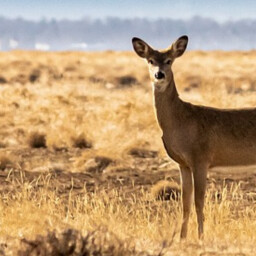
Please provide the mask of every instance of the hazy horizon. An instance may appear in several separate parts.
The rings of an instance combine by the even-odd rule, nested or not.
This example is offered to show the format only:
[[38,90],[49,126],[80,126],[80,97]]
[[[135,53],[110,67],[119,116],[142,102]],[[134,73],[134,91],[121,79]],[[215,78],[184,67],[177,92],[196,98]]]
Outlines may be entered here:
[[189,49],[216,50],[245,50],[256,49],[256,1],[248,0],[240,1],[216,0],[212,1],[196,0],[186,0],[182,1],[164,0],[159,1],[151,0],[76,0],[54,0],[47,2],[40,0],[0,0],[0,50],[20,49],[59,50],[131,50],[131,37],[136,36],[141,37],[156,47],[163,48],[181,35],[186,34],[190,37]]
[[256,49],[256,20],[246,21],[239,21],[220,23],[211,19],[198,16],[187,20],[175,19],[158,19],[154,20],[146,18],[135,19],[133,18],[122,18],[114,17],[106,19],[93,19],[85,18],[74,21],[70,20],[52,20],[30,21],[23,19],[13,19],[0,17],[0,50],[4,51],[13,49],[38,50],[90,50],[132,50],[131,38],[135,36],[140,37],[156,48],[164,48],[170,44],[180,36],[186,34],[190,37],[188,48],[190,50],[247,50]]

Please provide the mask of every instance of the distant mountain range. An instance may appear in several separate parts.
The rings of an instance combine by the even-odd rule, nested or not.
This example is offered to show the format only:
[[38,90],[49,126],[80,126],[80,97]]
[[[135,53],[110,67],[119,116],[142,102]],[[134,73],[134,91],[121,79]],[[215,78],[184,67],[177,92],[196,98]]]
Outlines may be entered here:
[[156,47],[165,48],[174,40],[183,34],[187,34],[190,38],[189,49],[214,50],[245,50],[256,49],[256,20],[249,20],[231,21],[223,23],[219,23],[211,19],[199,17],[195,17],[188,20],[158,19],[154,20],[141,18],[129,19],[123,19],[112,17],[104,19],[98,19],[84,18],[80,20],[51,20],[29,21],[22,18],[12,19],[0,17],[0,49],[4,51],[14,49],[62,50],[132,50],[131,39],[134,36],[140,37]]

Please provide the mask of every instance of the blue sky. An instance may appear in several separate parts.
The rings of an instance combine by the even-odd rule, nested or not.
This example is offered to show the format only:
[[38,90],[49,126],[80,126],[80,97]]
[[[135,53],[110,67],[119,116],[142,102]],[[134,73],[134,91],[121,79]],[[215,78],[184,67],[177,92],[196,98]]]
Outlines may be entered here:
[[71,19],[79,19],[88,16],[92,18],[101,17],[114,16],[127,18],[128,17],[146,17],[150,19],[153,18],[178,18],[187,19],[196,15],[212,18],[218,21],[235,20],[250,18],[251,19],[256,19],[256,0],[183,0],[113,0],[45,0],[0,0],[0,15],[2,16],[14,18],[15,17],[22,17],[27,19],[36,20],[43,18],[49,19],[53,18],[58,19],[66,18]]

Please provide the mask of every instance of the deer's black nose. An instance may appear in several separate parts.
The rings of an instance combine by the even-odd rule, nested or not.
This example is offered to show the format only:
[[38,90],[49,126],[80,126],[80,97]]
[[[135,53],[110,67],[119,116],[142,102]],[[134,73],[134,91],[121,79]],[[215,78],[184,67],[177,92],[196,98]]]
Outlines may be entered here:
[[163,72],[159,71],[160,72],[155,73],[155,78],[161,80],[159,79],[163,79],[165,76],[165,74]]

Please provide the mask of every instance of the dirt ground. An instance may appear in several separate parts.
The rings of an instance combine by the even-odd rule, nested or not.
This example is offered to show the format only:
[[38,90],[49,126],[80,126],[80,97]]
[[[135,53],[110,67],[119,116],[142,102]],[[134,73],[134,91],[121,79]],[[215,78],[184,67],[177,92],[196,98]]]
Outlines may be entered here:
[[[48,185],[48,190],[55,190],[57,187],[59,195],[67,196],[71,188],[76,193],[83,193],[84,189],[91,192],[103,189],[104,190],[121,187],[126,194],[138,192],[142,187],[150,192],[153,185],[162,180],[169,180],[174,181],[179,184],[180,180],[178,166],[167,158],[152,157],[152,151],[142,150],[137,150],[144,153],[136,156],[128,156],[123,160],[125,164],[117,164],[108,158],[97,156],[89,160],[92,164],[89,163],[84,169],[78,172],[72,172],[72,159],[79,158],[82,154],[83,150],[79,149],[63,149],[59,151],[48,149],[32,149],[28,148],[12,149],[7,149],[1,149],[0,153],[8,151],[22,163],[26,163],[31,169],[21,166],[17,168],[8,168],[0,171],[1,193],[7,193],[16,190],[12,181],[20,178],[29,183],[38,180],[37,184],[43,186],[44,180],[40,181],[40,177],[51,177],[51,181]],[[248,200],[253,195],[256,200],[256,166],[250,166],[248,167],[243,166],[239,167],[228,167],[216,168],[209,171],[208,178],[208,186],[214,185],[220,189],[224,185],[230,185],[234,183],[239,183],[241,188],[248,196]],[[16,183],[16,187],[23,185]]]

